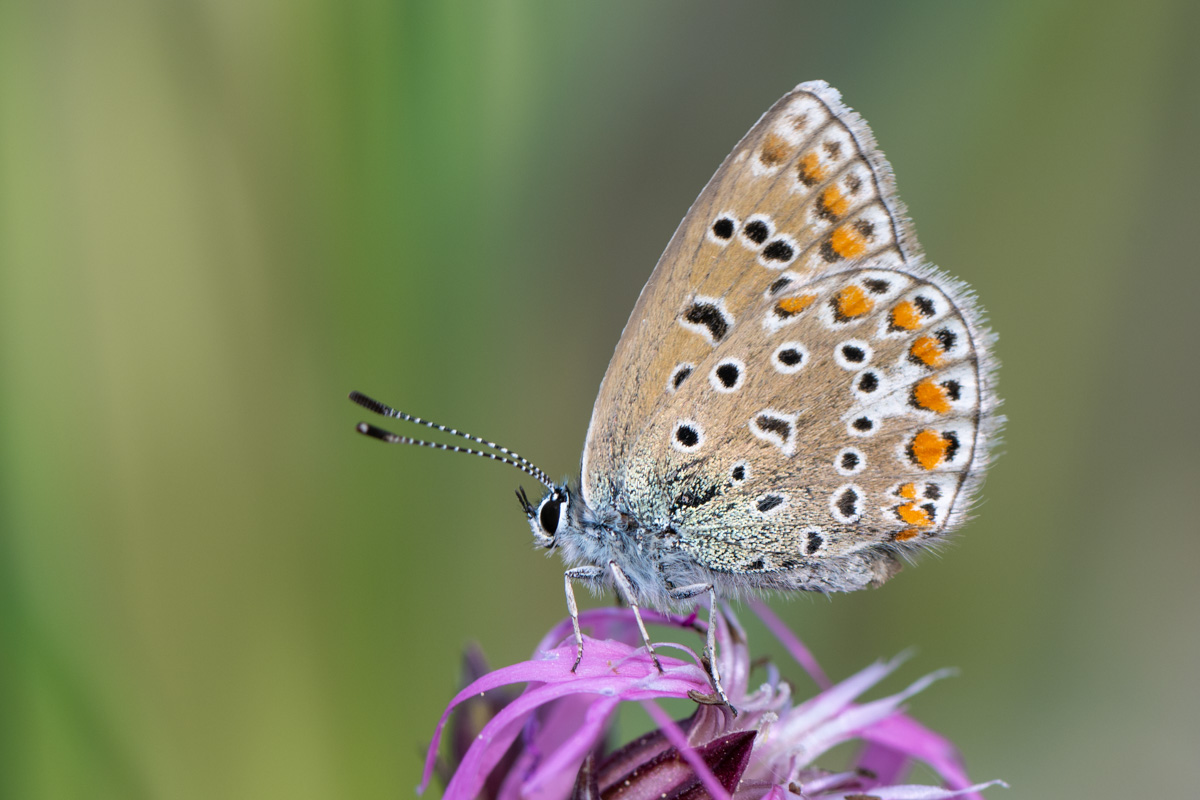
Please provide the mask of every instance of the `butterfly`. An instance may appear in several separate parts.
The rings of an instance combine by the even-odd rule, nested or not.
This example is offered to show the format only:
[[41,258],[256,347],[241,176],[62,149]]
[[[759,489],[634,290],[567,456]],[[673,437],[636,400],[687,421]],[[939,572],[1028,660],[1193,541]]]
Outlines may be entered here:
[[[711,615],[720,599],[768,591],[843,592],[882,584],[898,571],[901,557],[937,543],[961,526],[982,482],[1000,425],[991,334],[969,289],[926,263],[894,184],[893,173],[867,125],[825,81],[802,83],[772,106],[726,158],[678,227],[633,309],[599,390],[584,445],[579,482],[558,484],[528,460],[489,441],[403,413],[355,392],[350,399],[377,412],[468,439],[488,449],[446,445],[393,434],[363,422],[358,431],[385,441],[473,453],[516,466],[546,486],[537,503],[517,491],[537,545],[561,554],[579,664],[583,650],[573,583],[615,589],[635,613],[646,648],[655,654],[637,609],[679,607],[706,595]],[[728,703],[716,670],[714,625],[709,625],[705,651],[718,701]]]

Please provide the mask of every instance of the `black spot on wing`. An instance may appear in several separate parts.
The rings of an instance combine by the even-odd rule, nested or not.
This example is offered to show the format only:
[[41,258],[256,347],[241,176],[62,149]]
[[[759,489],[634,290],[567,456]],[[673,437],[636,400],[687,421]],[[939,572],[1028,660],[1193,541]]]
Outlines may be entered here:
[[792,283],[792,279],[789,277],[783,276],[771,283],[768,289],[768,292],[773,295],[785,288]]
[[795,251],[791,244],[786,241],[780,239],[771,242],[762,250],[762,257],[768,260],[774,261],[785,262],[789,261],[795,256]]
[[677,427],[675,434],[676,440],[685,447],[693,447],[697,445],[699,441],[699,434],[694,427],[685,424]]
[[729,362],[725,362],[717,366],[715,373],[717,379],[725,388],[732,388],[737,384],[740,377],[740,370],[737,364]]
[[783,504],[785,499],[780,495],[776,494],[767,494],[757,500],[756,506],[759,512],[765,513]]
[[846,488],[839,496],[836,502],[837,508],[844,516],[849,517],[855,516],[858,504],[858,494],[853,488]]
[[782,365],[790,367],[800,364],[803,358],[803,354],[798,350],[794,348],[785,348],[777,353],[776,358]]
[[785,441],[790,438],[792,431],[792,425],[788,420],[773,416],[769,414],[759,414],[755,419],[756,424],[761,431],[777,434]]
[[693,325],[702,326],[707,330],[713,343],[718,343],[726,337],[729,331],[730,323],[723,311],[715,304],[696,301],[687,310],[684,315],[684,319]]
[[765,222],[756,219],[746,223],[743,229],[744,235],[750,240],[757,244],[763,244],[770,234],[770,230]]

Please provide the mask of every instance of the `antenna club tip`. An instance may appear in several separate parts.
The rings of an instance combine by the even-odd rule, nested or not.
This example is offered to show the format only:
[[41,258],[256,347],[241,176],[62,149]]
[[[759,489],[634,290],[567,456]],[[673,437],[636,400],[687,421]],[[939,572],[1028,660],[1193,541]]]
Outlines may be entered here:
[[362,434],[368,434],[370,431],[370,427],[366,422],[361,422],[356,425],[356,431]]
[[384,404],[357,391],[353,391],[349,393],[348,398],[354,403],[382,416],[396,416],[395,412],[390,408]]

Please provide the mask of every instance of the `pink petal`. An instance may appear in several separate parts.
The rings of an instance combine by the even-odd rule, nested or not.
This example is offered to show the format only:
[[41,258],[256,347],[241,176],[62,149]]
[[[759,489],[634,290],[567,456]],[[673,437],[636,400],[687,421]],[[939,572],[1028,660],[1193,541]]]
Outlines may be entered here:
[[498,670],[476,681],[457,695],[443,714],[428,752],[420,791],[424,791],[432,775],[441,736],[449,715],[457,705],[483,691],[516,682],[530,682],[530,687],[486,724],[465,755],[447,788],[447,795],[472,797],[519,732],[523,719],[540,706],[558,698],[576,694],[590,694],[634,700],[649,697],[686,697],[689,690],[707,691],[707,678],[697,666],[664,656],[660,659],[666,672],[660,675],[649,656],[620,643],[603,640],[586,640],[584,658],[575,674],[570,671],[574,655],[573,645],[543,655],[541,660],[523,662]]
[[698,682],[695,678],[688,680],[668,674],[660,676],[656,674],[647,682],[645,676],[637,677],[610,676],[599,678],[577,677],[573,680],[531,687],[485,725],[479,736],[468,751],[447,788],[447,799],[453,793],[464,792],[463,797],[473,797],[490,771],[503,755],[520,729],[520,723],[539,706],[559,698],[576,694],[592,694],[630,700],[658,697],[686,697],[689,690],[696,690]]
[[840,742],[847,740],[892,714],[908,698],[922,691],[935,681],[947,676],[951,671],[943,670],[922,677],[899,693],[858,706],[852,706],[808,733],[801,739],[799,747],[811,760]]
[[[542,796],[551,797],[562,796],[573,784],[580,765],[589,751],[593,750],[604,734],[610,718],[621,701],[621,697],[604,697],[589,707],[584,721],[575,733],[550,754],[537,770],[522,786],[522,797],[532,799]],[[562,787],[552,784],[557,779],[562,779],[565,775],[566,781]]]
[[888,662],[877,662],[815,696],[791,711],[781,715],[778,725],[778,734],[794,740],[808,732],[824,721],[843,712],[852,701],[896,669],[902,663],[902,658],[895,658]]
[[[975,793],[996,785],[1008,787],[1003,781],[996,780],[955,790],[921,785],[903,785],[874,788],[869,791],[869,796],[881,800],[945,800],[949,798],[961,797],[970,793]],[[842,798],[861,796],[862,792],[852,792],[847,795],[841,795]]]
[[[907,772],[912,760],[907,753],[883,745],[868,743],[863,749],[855,762],[858,768],[869,772],[875,776],[875,783],[882,785],[892,784],[901,779]],[[864,734],[860,734],[860,738],[865,738]],[[943,778],[948,777],[943,774]]]
[[926,762],[940,774],[952,788],[963,788],[970,784],[959,753],[947,739],[923,726],[906,715],[895,714],[871,726],[860,733],[860,738],[876,747],[883,747]]
[[523,784],[549,753],[581,727],[589,709],[598,700],[592,695],[575,695],[561,698],[545,706],[529,718],[525,727],[526,742],[518,758],[505,774],[500,788],[496,795],[497,800],[522,800]]
[[810,651],[780,619],[763,603],[757,600],[751,600],[748,602],[766,626],[802,667],[813,679],[821,689],[828,689],[833,685]]

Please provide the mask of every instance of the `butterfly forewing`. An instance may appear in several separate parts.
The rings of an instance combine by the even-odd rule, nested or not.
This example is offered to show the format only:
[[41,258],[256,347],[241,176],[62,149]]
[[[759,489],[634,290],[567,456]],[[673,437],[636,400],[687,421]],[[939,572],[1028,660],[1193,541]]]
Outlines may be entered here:
[[828,558],[884,543],[922,542],[956,524],[966,506],[965,476],[982,474],[980,422],[992,405],[983,331],[961,287],[920,265],[918,248],[893,189],[891,173],[866,126],[824,82],[803,84],[776,104],[734,149],[683,220],[639,299],[602,384],[583,453],[583,493],[590,506],[632,514],[644,526],[675,529],[689,554],[712,569],[751,573],[791,569],[799,559]]

